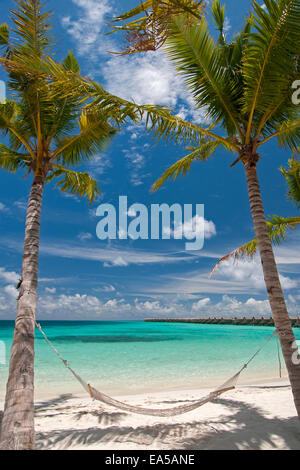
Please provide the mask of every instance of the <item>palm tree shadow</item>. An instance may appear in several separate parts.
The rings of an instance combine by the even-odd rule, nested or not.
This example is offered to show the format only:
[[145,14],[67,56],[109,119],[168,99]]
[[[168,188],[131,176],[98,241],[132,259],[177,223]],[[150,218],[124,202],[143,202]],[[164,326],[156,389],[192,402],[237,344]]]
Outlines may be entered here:
[[[215,423],[205,423],[213,429],[207,436],[199,439],[195,438],[186,443],[185,449],[196,449],[205,447],[212,450],[237,450],[241,449],[258,450],[263,448],[276,449],[280,445],[283,449],[300,450],[300,423],[297,416],[289,418],[270,417],[266,416],[264,411],[257,406],[251,406],[240,401],[224,399],[218,399],[214,402],[229,408],[232,413],[230,417],[221,416]],[[217,426],[213,427],[216,422]]]
[[[300,450],[300,424],[297,417],[287,418],[277,418],[264,416],[264,412],[258,407],[249,405],[239,401],[222,399],[218,399],[213,403],[225,406],[232,413],[230,417],[223,415],[214,418],[210,421],[206,420],[193,420],[182,423],[176,422],[166,424],[155,419],[153,425],[143,425],[143,419],[138,427],[118,425],[122,416],[115,416],[115,419],[101,419],[101,412],[99,416],[99,424],[103,427],[94,427],[82,429],[70,429],[37,434],[37,449],[53,448],[66,449],[79,447],[100,448],[112,444],[120,450],[125,443],[136,444],[137,448],[166,449],[198,450],[202,449],[213,450],[228,450],[249,449],[253,450],[265,448],[271,449],[282,448],[296,450]],[[121,415],[126,413],[105,413],[106,416]]]
[[81,419],[86,416],[92,416],[97,418],[99,425],[103,425],[105,426],[115,424],[121,420],[122,418],[127,416],[127,414],[123,412],[106,412],[103,408],[99,407],[99,411],[86,409],[86,404],[79,408],[73,408],[75,407],[67,402],[71,399],[76,397],[71,394],[63,394],[58,397],[46,401],[40,402],[35,406],[35,411],[36,415],[41,415],[45,418],[56,418],[59,411],[62,414],[69,410],[74,411],[74,420],[80,422]]
[[34,406],[37,413],[45,410],[47,410],[51,407],[63,404],[74,397],[73,395],[69,393],[70,394],[63,394],[58,396],[58,397],[48,400],[40,402]]

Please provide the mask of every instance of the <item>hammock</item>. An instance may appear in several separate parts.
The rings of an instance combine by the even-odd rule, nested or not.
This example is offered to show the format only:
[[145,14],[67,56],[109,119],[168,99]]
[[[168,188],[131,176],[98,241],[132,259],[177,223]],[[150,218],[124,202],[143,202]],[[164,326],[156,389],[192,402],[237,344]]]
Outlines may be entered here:
[[69,366],[67,361],[63,359],[52,343],[43,331],[40,324],[35,323],[37,327],[47,342],[59,358],[63,363],[65,367],[69,370],[82,386],[87,393],[94,399],[113,407],[126,411],[138,414],[164,417],[180,415],[196,409],[211,401],[227,391],[235,389],[240,375],[273,337],[273,336],[277,334],[277,329],[272,334],[247,362],[243,366],[237,373],[219,387],[207,395],[200,399],[192,402],[192,403],[171,408],[163,409],[158,409],[144,408],[127,404],[110,397],[99,391],[86,382]]

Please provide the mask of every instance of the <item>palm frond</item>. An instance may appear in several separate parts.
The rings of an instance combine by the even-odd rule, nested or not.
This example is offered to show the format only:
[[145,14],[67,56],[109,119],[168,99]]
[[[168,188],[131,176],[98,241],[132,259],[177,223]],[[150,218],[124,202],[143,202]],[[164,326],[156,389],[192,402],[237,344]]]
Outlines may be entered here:
[[29,167],[32,161],[31,157],[29,154],[17,152],[13,151],[12,149],[1,143],[0,144],[0,168],[8,171],[14,174],[18,169],[23,168]]
[[76,73],[80,73],[80,68],[79,63],[75,57],[73,52],[71,51],[70,50],[68,54],[66,57],[63,62],[63,64],[67,71],[70,71]]
[[[300,222],[300,216],[296,217],[282,217],[275,215],[268,218],[267,222],[267,226],[269,234],[270,239],[273,245],[279,245],[286,240],[288,233],[288,229],[295,230]],[[254,257],[257,251],[258,246],[256,237],[254,239],[234,250],[220,259],[215,265],[210,273],[211,277],[220,264],[229,259],[232,258],[236,260],[248,257],[250,258]]]
[[1,24],[0,25],[0,46],[8,46],[9,40],[9,28],[7,24],[5,23]]
[[114,23],[124,23],[120,26],[116,26],[112,25],[112,32],[120,31],[125,32],[125,37],[127,45],[124,51],[119,54],[125,55],[143,51],[156,50],[163,46],[167,38],[170,20],[176,15],[185,14],[186,24],[194,24],[203,17],[205,3],[204,0],[148,0],[133,9],[114,19]]
[[219,35],[219,43],[224,45],[225,41],[224,31],[225,13],[225,5],[221,6],[220,1],[218,0],[213,0],[211,7],[212,18],[213,22],[215,25],[220,34]]
[[292,158],[289,162],[289,169],[287,170],[283,168],[280,169],[282,173],[286,179],[288,187],[288,196],[291,201],[295,203],[298,208],[300,208],[300,161]]
[[135,123],[140,122],[144,122],[149,133],[151,133],[157,141],[163,139],[167,142],[171,140],[184,145],[190,145],[197,147],[201,142],[202,136],[209,136],[221,143],[227,148],[238,151],[238,147],[232,137],[226,138],[211,131],[210,127],[205,128],[184,120],[178,116],[171,113],[169,109],[163,106],[147,105],[141,105],[121,98],[108,92],[98,83],[86,77],[81,77],[78,73],[70,72],[66,73],[65,68],[60,64],[54,62],[52,58],[48,57],[42,61],[28,61],[27,64],[14,62],[13,66],[19,68],[25,73],[29,73],[33,71],[47,75],[53,84],[52,92],[56,97],[70,99],[81,99],[81,104],[88,100],[91,103],[87,104],[86,109],[95,112],[100,112],[105,113],[106,118],[114,123],[118,127],[125,124],[129,120]]
[[161,188],[164,183],[168,180],[173,179],[174,181],[180,176],[185,176],[190,170],[192,162],[197,161],[205,161],[214,154],[217,149],[221,144],[218,142],[206,139],[203,139],[202,144],[198,148],[192,149],[191,147],[192,152],[183,158],[178,161],[169,168],[163,174],[153,185],[151,191],[154,192]]
[[34,161],[35,155],[28,136],[22,132],[22,120],[18,119],[19,110],[19,106],[14,100],[10,100],[5,103],[0,104],[0,130],[4,135],[9,134],[11,144],[13,150],[18,150],[22,148],[26,149],[31,156]]
[[245,85],[244,102],[244,113],[249,116],[246,140],[248,144],[253,130],[253,120],[260,122],[262,116],[274,109],[284,96],[288,96],[293,78],[297,70],[297,59],[300,53],[300,44],[299,40],[300,28],[300,2],[293,0],[266,0],[264,7],[254,0],[253,5],[254,11],[249,19],[249,21],[253,28],[253,32],[249,33],[249,37],[244,53],[244,57],[242,65]]
[[87,198],[90,202],[90,204],[94,202],[96,197],[102,193],[97,183],[88,173],[84,172],[77,171],[71,170],[62,166],[57,166],[48,176],[46,180],[47,182],[51,182],[57,178],[60,180],[56,183],[56,187],[62,192],[68,193],[82,197]]
[[57,158],[64,164],[74,165],[79,163],[88,159],[98,152],[103,152],[111,140],[112,136],[116,134],[117,130],[110,125],[105,118],[106,116],[99,112],[83,111],[78,122],[80,133],[73,135],[55,139],[57,148],[52,155],[52,160]]
[[238,147],[231,138],[225,138],[213,132],[209,126],[205,128],[184,120],[178,116],[171,113],[169,109],[163,106],[147,105],[141,105],[121,98],[108,92],[98,83],[88,78],[82,78],[78,74],[70,73],[66,76],[60,66],[54,62],[50,57],[42,65],[43,72],[52,75],[55,81],[54,85],[57,94],[69,97],[79,94],[87,100],[90,99],[91,103],[87,105],[87,109],[94,112],[101,111],[105,113],[106,117],[112,121],[118,126],[123,125],[128,119],[136,123],[141,121],[145,123],[148,132],[153,134],[156,140],[164,139],[167,143],[170,140],[197,147],[201,142],[202,136],[208,136],[220,142],[227,148],[238,151]]
[[42,57],[48,50],[52,43],[52,39],[49,33],[52,28],[48,18],[53,14],[49,12],[43,13],[43,3],[39,0],[17,0],[16,3],[19,9],[15,10],[12,10],[13,17],[12,17],[15,27],[15,31],[22,42],[16,43],[13,44],[14,53],[16,53],[20,56],[25,55]]
[[[269,140],[273,138],[277,137],[278,143],[281,147],[288,148],[294,152],[299,148],[300,142],[300,121],[299,116],[297,119],[287,118],[281,122],[273,132],[268,135],[259,143],[259,147],[265,144]],[[295,109],[294,114],[297,113]]]
[[238,103],[240,98],[239,83],[228,70],[224,63],[224,52],[223,48],[216,44],[208,31],[208,22],[203,18],[197,27],[186,27],[183,14],[173,20],[171,24],[165,48],[168,56],[174,63],[179,73],[183,75],[185,79],[185,83],[192,93],[198,108],[205,107],[208,115],[213,122],[219,122],[226,130],[229,135],[238,134],[242,136],[239,108]]

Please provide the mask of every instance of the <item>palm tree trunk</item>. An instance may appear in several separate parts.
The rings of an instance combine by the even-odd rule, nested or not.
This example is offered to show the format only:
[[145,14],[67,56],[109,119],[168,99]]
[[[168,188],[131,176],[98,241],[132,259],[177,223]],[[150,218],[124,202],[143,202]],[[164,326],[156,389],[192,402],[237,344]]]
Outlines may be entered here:
[[251,211],[262,264],[265,282],[274,322],[277,329],[281,345],[283,355],[291,384],[296,410],[300,419],[300,361],[292,361],[295,354],[295,338],[286,305],[279,277],[272,246],[268,233],[267,228],[257,172],[256,162],[251,161],[245,162],[245,167]]
[[39,242],[40,238],[40,219],[44,182],[41,177],[36,176],[33,181],[27,209],[21,285],[18,300],[17,311],[8,378],[0,444],[0,449],[11,450],[32,450],[35,444],[34,425],[34,341],[38,275]]

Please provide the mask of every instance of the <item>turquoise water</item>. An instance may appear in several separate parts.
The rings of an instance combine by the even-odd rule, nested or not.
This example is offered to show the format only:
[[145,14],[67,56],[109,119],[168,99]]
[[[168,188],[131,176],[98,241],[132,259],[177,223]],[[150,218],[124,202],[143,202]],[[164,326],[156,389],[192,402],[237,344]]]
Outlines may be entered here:
[[[219,384],[237,371],[271,334],[275,328],[248,326],[151,323],[137,322],[51,322],[43,321],[42,327],[60,353],[84,379],[103,391],[112,394],[131,394],[165,390],[203,388]],[[38,331],[36,338],[36,396],[49,396],[65,393],[82,393],[82,389],[67,369],[62,364]],[[278,367],[276,339],[272,340],[243,374],[242,383],[250,383],[257,380],[278,378]],[[0,341],[4,341],[8,357],[11,344],[13,331],[13,322],[0,322]],[[8,365],[0,364],[0,400],[3,396],[8,372]],[[296,338],[300,340],[300,329],[295,329]]]

